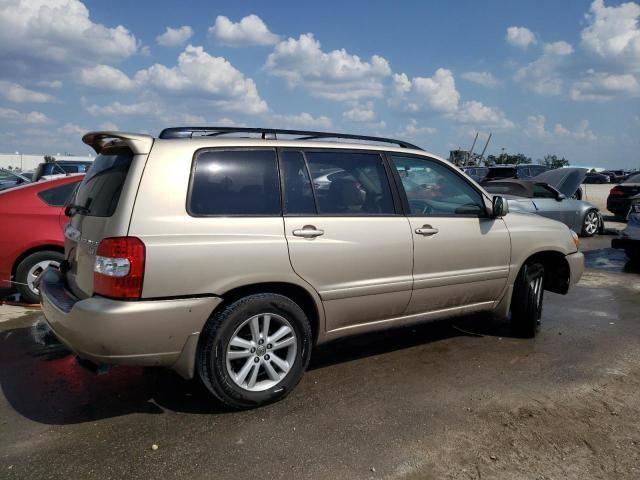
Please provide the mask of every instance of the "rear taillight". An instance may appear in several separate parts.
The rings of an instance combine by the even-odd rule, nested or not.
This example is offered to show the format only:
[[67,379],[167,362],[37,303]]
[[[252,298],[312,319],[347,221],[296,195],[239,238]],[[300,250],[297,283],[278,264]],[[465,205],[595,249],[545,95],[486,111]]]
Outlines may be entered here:
[[624,196],[624,192],[618,187],[615,187],[611,189],[609,193],[610,196]]
[[113,237],[103,239],[98,245],[94,268],[94,293],[103,296],[116,299],[134,300],[141,297],[143,283],[145,260],[145,247],[143,242],[135,237]]

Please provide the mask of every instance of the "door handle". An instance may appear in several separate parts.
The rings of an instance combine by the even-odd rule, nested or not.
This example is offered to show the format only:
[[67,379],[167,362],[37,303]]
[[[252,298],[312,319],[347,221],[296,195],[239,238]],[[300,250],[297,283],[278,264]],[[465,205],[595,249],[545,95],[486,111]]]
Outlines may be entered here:
[[323,235],[325,230],[319,229],[312,225],[306,225],[301,229],[297,229],[292,232],[294,236],[302,237],[311,239]]
[[434,228],[430,225],[422,225],[424,226],[415,230],[416,233],[425,236],[431,236],[436,234],[440,231],[436,228]]

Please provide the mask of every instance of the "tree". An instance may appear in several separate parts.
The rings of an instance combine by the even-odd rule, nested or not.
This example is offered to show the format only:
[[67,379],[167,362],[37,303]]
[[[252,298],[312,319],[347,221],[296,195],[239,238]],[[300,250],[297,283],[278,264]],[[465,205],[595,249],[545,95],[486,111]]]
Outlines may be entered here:
[[558,156],[554,154],[555,155],[546,155],[543,159],[538,161],[538,163],[552,169],[567,167],[571,164],[569,161],[563,157],[558,159]]
[[44,157],[44,161],[47,163],[54,163],[56,161],[55,157],[49,155],[45,155]]
[[493,155],[489,155],[487,158],[487,163],[497,165],[511,165],[526,164],[531,163],[531,158],[521,153],[515,154],[509,154],[504,152],[497,156]]

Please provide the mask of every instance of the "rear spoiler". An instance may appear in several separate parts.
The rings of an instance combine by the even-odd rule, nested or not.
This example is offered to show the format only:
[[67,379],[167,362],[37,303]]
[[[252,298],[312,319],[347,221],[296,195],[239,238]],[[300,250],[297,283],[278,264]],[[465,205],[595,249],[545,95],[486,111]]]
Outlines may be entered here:
[[136,155],[149,153],[153,143],[154,139],[151,135],[111,131],[98,131],[86,133],[82,138],[82,141],[93,148],[98,155],[103,149],[121,141],[125,143],[132,151]]

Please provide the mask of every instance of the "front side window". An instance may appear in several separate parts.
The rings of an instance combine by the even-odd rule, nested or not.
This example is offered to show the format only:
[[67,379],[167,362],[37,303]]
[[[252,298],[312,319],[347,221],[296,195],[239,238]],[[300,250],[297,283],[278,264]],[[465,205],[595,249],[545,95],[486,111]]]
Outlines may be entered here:
[[378,154],[374,153],[346,152],[342,151],[310,151],[304,152],[311,177],[318,214],[323,215],[389,215],[395,213],[392,196],[382,157]]
[[409,205],[411,215],[438,216],[454,216],[461,215],[480,216],[485,214],[485,208],[481,194],[473,188],[461,177],[444,165],[434,160],[411,157],[392,155],[392,161],[399,174]]
[[258,216],[277,216],[281,214],[279,181],[276,154],[275,150],[211,150],[199,153],[196,158],[188,207],[190,214],[198,216],[225,216],[229,215]]
[[66,205],[80,182],[79,178],[78,181],[69,183],[38,192],[38,195],[46,204],[52,207],[62,207]]

